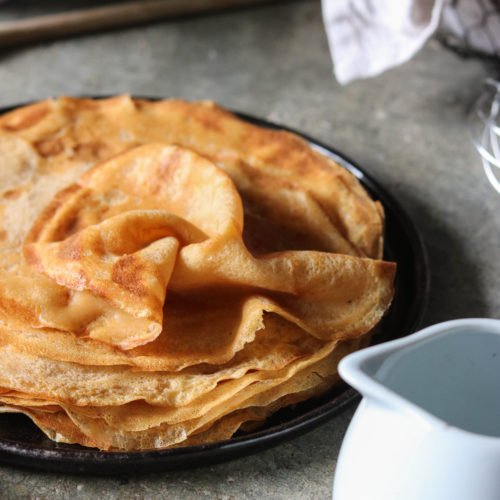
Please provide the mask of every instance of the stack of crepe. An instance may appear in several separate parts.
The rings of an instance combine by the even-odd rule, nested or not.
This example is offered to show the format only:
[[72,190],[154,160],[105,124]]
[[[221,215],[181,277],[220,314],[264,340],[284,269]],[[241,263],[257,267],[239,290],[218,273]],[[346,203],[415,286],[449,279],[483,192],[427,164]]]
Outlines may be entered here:
[[382,261],[383,211],[351,174],[292,134],[253,126],[210,102],[188,103],[177,99],[153,102],[122,97],[100,100],[59,98],[20,108],[0,117],[0,411],[25,413],[53,440],[110,450],[140,450],[206,443],[229,438],[239,429],[255,425],[283,406],[323,393],[337,381],[337,363],[342,356],[364,344],[392,301],[395,265]]

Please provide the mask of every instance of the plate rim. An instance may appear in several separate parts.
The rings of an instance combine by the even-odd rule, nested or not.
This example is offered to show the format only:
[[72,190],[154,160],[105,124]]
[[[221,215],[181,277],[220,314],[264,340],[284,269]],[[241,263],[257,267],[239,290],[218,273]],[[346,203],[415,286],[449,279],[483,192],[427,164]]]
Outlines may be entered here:
[[[55,447],[32,446],[0,437],[0,462],[21,466],[46,470],[101,475],[119,474],[125,472],[124,467],[129,467],[136,473],[144,473],[162,470],[186,469],[203,465],[208,461],[212,464],[251,454],[270,447],[314,429],[344,411],[360,399],[359,392],[345,384],[345,389],[337,396],[283,423],[241,436],[209,444],[169,449],[134,452],[103,452],[91,448],[75,447],[60,447],[55,443],[51,443]],[[385,209],[398,219],[398,225],[404,229],[405,235],[416,259],[417,266],[413,270],[419,293],[414,298],[404,334],[391,336],[391,340],[414,333],[421,325],[426,312],[430,288],[430,270],[428,254],[422,235],[416,224],[396,198],[391,194],[361,166],[340,150],[294,128],[237,110],[225,108],[238,117],[248,122],[262,127],[290,132],[302,138],[314,149],[332,159],[352,173],[370,194],[380,200]],[[0,115],[35,102],[31,101],[19,104],[0,106]],[[163,100],[169,97],[158,97],[131,95],[132,99]],[[76,96],[81,98],[104,99],[112,95]]]

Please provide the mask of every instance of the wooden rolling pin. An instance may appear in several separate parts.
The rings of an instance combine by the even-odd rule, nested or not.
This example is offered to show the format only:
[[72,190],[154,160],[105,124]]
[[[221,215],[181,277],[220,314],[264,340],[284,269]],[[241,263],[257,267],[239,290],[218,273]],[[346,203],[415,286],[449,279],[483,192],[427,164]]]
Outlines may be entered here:
[[72,11],[12,21],[0,22],[0,47],[4,47],[98,31],[172,18],[177,18],[192,15],[210,13],[268,3],[275,3],[282,0],[143,0],[99,7]]

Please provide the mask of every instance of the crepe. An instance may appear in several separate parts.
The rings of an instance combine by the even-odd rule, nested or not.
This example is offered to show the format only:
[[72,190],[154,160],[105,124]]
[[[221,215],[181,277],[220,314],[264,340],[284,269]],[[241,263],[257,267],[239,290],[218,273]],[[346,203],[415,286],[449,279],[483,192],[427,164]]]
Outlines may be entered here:
[[129,402],[141,400],[153,405],[183,406],[214,389],[223,381],[235,380],[240,384],[248,385],[256,378],[275,376],[277,370],[284,369],[292,362],[313,354],[322,348],[322,343],[307,335],[300,329],[278,317],[270,315],[266,320],[266,329],[259,332],[254,341],[248,344],[225,365],[211,365],[191,367],[178,372],[154,371],[146,372],[123,366],[103,367],[58,361],[40,356],[28,355],[7,343],[0,347],[0,356],[3,360],[0,375],[0,387],[13,389],[18,392],[46,398],[50,397],[53,401],[82,406],[101,406],[122,405]]
[[[313,149],[304,141],[291,133],[261,128],[243,121],[211,102],[190,103],[176,99],[155,102],[129,99],[128,95],[114,98],[99,100],[65,98],[43,101],[0,116],[0,151],[17,150],[13,156],[2,154],[3,169],[16,172],[16,176],[4,191],[5,206],[4,225],[7,239],[3,248],[19,247],[38,214],[50,201],[57,191],[78,178],[83,171],[99,162],[140,144],[155,142],[166,142],[184,147],[209,159],[232,176],[243,197],[243,202],[255,208],[247,212],[250,219],[257,219],[263,225],[257,234],[247,233],[247,245],[260,247],[261,251],[291,249],[291,240],[302,249],[315,249],[381,259],[382,247],[383,212],[379,203],[372,200],[352,175],[333,161]],[[277,227],[281,230],[263,245],[259,233]],[[299,236],[289,226],[301,228]],[[282,217],[288,213],[294,217]]]
[[52,439],[112,450],[163,448],[227,439],[242,426],[261,421],[281,407],[324,392],[335,383],[338,359],[365,343],[392,301],[395,265],[381,260],[383,245],[383,209],[371,199],[350,173],[291,133],[255,127],[210,102],[191,103],[175,100],[151,102],[123,97],[100,100],[61,98],[30,105],[0,117],[0,331],[0,411],[24,412]]
[[[232,306],[229,313],[219,316],[224,323],[232,312],[242,313],[241,324],[251,324],[235,342],[235,351],[252,338],[264,311],[274,312],[297,324],[317,338],[328,340],[352,337],[370,330],[379,320],[391,299],[393,266],[384,262],[324,252],[288,251],[253,257],[242,240],[243,212],[240,198],[233,183],[225,173],[194,153],[177,147],[151,144],[135,148],[95,167],[74,184],[59,193],[36,222],[27,238],[24,250],[27,264],[37,273],[0,273],[0,316],[16,319],[17,327],[29,326],[48,327],[77,333],[126,350],[154,341],[162,332],[162,318],[167,288],[175,293],[196,296],[201,303],[213,302],[214,289],[223,289],[221,301],[226,304],[228,295],[238,295],[243,307]],[[188,334],[189,328],[183,323],[181,334]],[[167,335],[169,302],[167,297],[166,307]],[[217,331],[224,330],[212,322],[211,328]],[[29,293],[19,293],[24,287]],[[210,304],[210,311],[218,305]]]
[[[63,406],[63,412],[54,412],[52,408],[47,412],[36,406],[28,406],[24,412],[33,419],[41,423],[40,427],[50,436],[46,429],[51,427],[59,420],[64,421],[67,428],[58,437],[57,441],[72,442],[76,433],[81,433],[86,437],[79,440],[103,449],[129,450],[134,449],[139,450],[172,446],[184,441],[191,435],[205,430],[206,426],[232,413],[236,409],[255,408],[265,408],[260,414],[260,419],[267,417],[266,408],[273,411],[290,402],[298,402],[309,395],[320,386],[324,391],[336,378],[336,365],[340,356],[350,351],[353,347],[346,344],[343,350],[333,351],[333,345],[328,346],[324,351],[290,367],[287,374],[282,372],[277,378],[254,383],[245,391],[240,391],[231,399],[213,404],[205,411],[185,412],[183,421],[167,420],[165,416],[174,413],[169,407],[155,412],[145,406],[117,408],[122,417],[114,415],[107,409],[106,419],[96,413],[92,416],[73,407]],[[245,421],[259,420],[258,414],[246,413],[240,421],[239,425]],[[65,413],[73,425],[60,414]],[[61,430],[60,426],[56,424],[55,429]],[[325,356],[324,352],[331,352]]]

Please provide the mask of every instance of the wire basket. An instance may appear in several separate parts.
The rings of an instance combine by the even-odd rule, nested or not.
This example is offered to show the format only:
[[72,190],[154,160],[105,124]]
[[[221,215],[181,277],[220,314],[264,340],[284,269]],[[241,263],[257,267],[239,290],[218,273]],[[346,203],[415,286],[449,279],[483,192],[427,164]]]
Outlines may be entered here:
[[465,56],[476,56],[480,55],[500,58],[500,0],[444,0],[441,22],[441,28],[437,37],[447,46]]
[[496,191],[500,194],[500,82],[492,79],[486,79],[484,83],[483,91],[473,106],[468,118],[470,130],[474,144],[481,157],[484,170],[489,181]]

